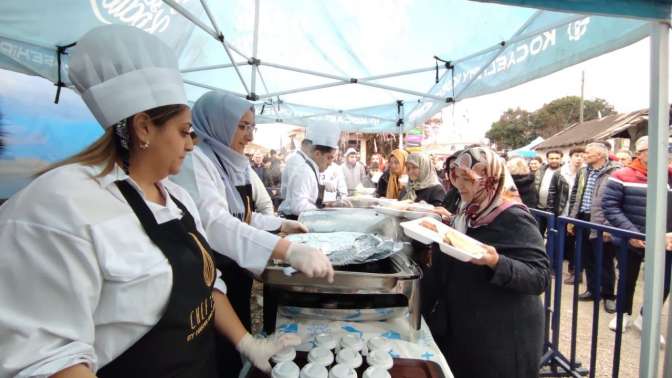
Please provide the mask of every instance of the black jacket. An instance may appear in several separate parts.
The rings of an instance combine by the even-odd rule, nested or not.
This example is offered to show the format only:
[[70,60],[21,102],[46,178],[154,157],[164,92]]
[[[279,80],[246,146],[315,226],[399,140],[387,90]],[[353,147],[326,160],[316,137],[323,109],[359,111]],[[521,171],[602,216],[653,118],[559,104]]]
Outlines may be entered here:
[[462,262],[442,253],[433,254],[434,262],[432,268],[437,270],[433,276],[435,289],[422,295],[425,301],[436,300],[428,320],[430,329],[455,376],[487,378],[502,377],[530,378],[539,376],[539,363],[542,353],[544,337],[544,311],[539,295],[545,291],[550,282],[550,263],[545,251],[544,242],[534,219],[526,209],[515,205],[504,211],[488,225],[467,230],[468,235],[495,248],[501,257],[495,269]]
[[569,184],[561,173],[561,169],[558,169],[554,174],[551,180],[549,190],[547,204],[549,210],[557,216],[563,212],[568,203],[569,195]]
[[512,175],[515,184],[519,195],[523,203],[529,208],[536,208],[538,204],[539,200],[538,192],[535,185],[535,175],[531,174],[525,175]]
[[[442,206],[446,194],[445,190],[442,185],[438,184],[424,189],[416,190],[416,198],[415,202],[419,202],[423,201],[434,206]],[[403,198],[406,193],[406,188],[400,192],[399,199]]]
[[385,170],[384,172],[379,179],[376,189],[376,193],[378,197],[385,198],[386,196],[389,179],[390,173],[389,175],[389,170]]

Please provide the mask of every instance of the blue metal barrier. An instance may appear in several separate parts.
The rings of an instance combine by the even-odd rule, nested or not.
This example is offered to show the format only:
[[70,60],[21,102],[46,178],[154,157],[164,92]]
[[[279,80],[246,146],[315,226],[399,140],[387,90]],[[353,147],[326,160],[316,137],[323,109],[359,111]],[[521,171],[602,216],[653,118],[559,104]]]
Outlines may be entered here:
[[[544,354],[540,363],[540,369],[547,367],[549,371],[543,371],[541,376],[568,376],[579,377],[587,375],[594,378],[597,358],[597,343],[599,331],[599,305],[601,298],[601,292],[593,293],[593,316],[589,367],[586,370],[576,358],[579,282],[582,272],[584,237],[586,233],[595,232],[593,252],[595,256],[595,268],[592,287],[601,290],[602,268],[605,232],[610,234],[614,242],[618,241],[618,277],[616,295],[617,330],[615,337],[612,365],[612,377],[617,378],[619,374],[622,335],[621,331],[623,322],[626,269],[628,262],[628,240],[633,239],[644,240],[645,235],[566,217],[555,217],[552,213],[531,209],[532,214],[539,220],[545,220],[547,241],[546,248],[555,276],[554,284],[548,286],[544,296],[544,304],[546,317]],[[562,306],[563,264],[568,225],[572,225],[575,234],[574,263],[574,279],[570,347],[570,358],[565,357],[559,350],[561,304]],[[591,289],[591,282],[587,282],[587,287]]]

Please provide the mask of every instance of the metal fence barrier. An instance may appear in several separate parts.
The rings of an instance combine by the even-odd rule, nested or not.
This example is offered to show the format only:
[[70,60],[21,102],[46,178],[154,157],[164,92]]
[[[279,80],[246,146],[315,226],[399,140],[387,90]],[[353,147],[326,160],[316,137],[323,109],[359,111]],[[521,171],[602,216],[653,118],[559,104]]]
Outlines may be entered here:
[[[577,359],[576,352],[579,286],[583,269],[584,237],[589,237],[589,233],[595,232],[592,252],[595,257],[592,288],[601,288],[603,271],[604,237],[605,233],[610,234],[618,252],[618,279],[616,285],[616,299],[617,329],[612,357],[612,377],[617,378],[619,374],[623,316],[624,311],[626,268],[628,264],[628,240],[633,239],[645,240],[644,234],[637,233],[566,217],[557,217],[549,212],[531,209],[532,213],[541,225],[545,224],[546,240],[546,250],[550,260],[555,278],[544,294],[545,326],[544,352],[540,365],[540,376],[551,377],[567,377],[595,376],[597,356],[597,344],[599,332],[599,317],[601,293],[593,293],[593,312],[589,364],[587,368]],[[568,234],[567,225],[573,225],[575,238],[574,259],[574,278],[572,302],[572,312],[570,346],[570,357],[568,358],[559,351],[561,328],[562,291],[565,248]],[[591,288],[591,283],[587,281],[587,287]]]

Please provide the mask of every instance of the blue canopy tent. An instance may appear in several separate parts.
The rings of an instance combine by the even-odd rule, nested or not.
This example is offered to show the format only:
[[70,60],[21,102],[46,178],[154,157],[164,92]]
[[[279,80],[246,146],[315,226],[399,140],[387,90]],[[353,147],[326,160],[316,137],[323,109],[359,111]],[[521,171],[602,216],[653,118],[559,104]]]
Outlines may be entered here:
[[[651,36],[650,179],[647,215],[647,242],[645,315],[640,370],[642,378],[657,376],[658,357],[657,346],[662,295],[663,257],[653,252],[663,249],[664,221],[665,198],[668,89],[669,0],[595,0],[573,1],[507,0],[487,2],[418,0],[412,3],[351,1],[346,5],[324,0],[305,2],[297,0],[260,1],[156,0],[53,0],[4,1],[0,5],[0,68],[43,77],[61,86],[67,86],[68,49],[88,29],[107,23],[128,23],[159,36],[177,52],[191,101],[209,89],[223,89],[256,101],[258,122],[281,122],[305,126],[327,122],[348,131],[371,132],[402,132],[417,126],[443,107],[464,99],[504,90]],[[665,374],[672,374],[672,350],[665,355]],[[508,5],[535,7],[539,10]]]

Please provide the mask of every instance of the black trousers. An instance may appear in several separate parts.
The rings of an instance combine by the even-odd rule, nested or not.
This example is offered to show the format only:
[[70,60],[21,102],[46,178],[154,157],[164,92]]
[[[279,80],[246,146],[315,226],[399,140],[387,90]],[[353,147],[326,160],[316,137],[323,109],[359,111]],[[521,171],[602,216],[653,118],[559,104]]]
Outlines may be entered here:
[[[642,261],[644,260],[644,251],[641,249],[636,249],[630,246],[629,247],[627,253],[627,258],[625,262],[621,261],[619,255],[619,271],[624,274],[625,284],[624,303],[623,308],[625,313],[632,315],[633,299]],[[663,301],[667,299],[670,291],[670,280],[672,272],[672,252],[665,251],[665,267],[664,290],[664,297]]]
[[[598,238],[590,239],[590,230],[584,229],[581,242],[582,246],[582,261],[586,274],[588,290],[594,295],[599,295],[604,299],[615,299],[615,262],[616,248],[612,242],[604,242],[602,253],[601,275],[599,283],[595,282],[595,278],[597,274],[597,251]],[[590,214],[580,213],[577,218],[581,220],[590,221]]]

